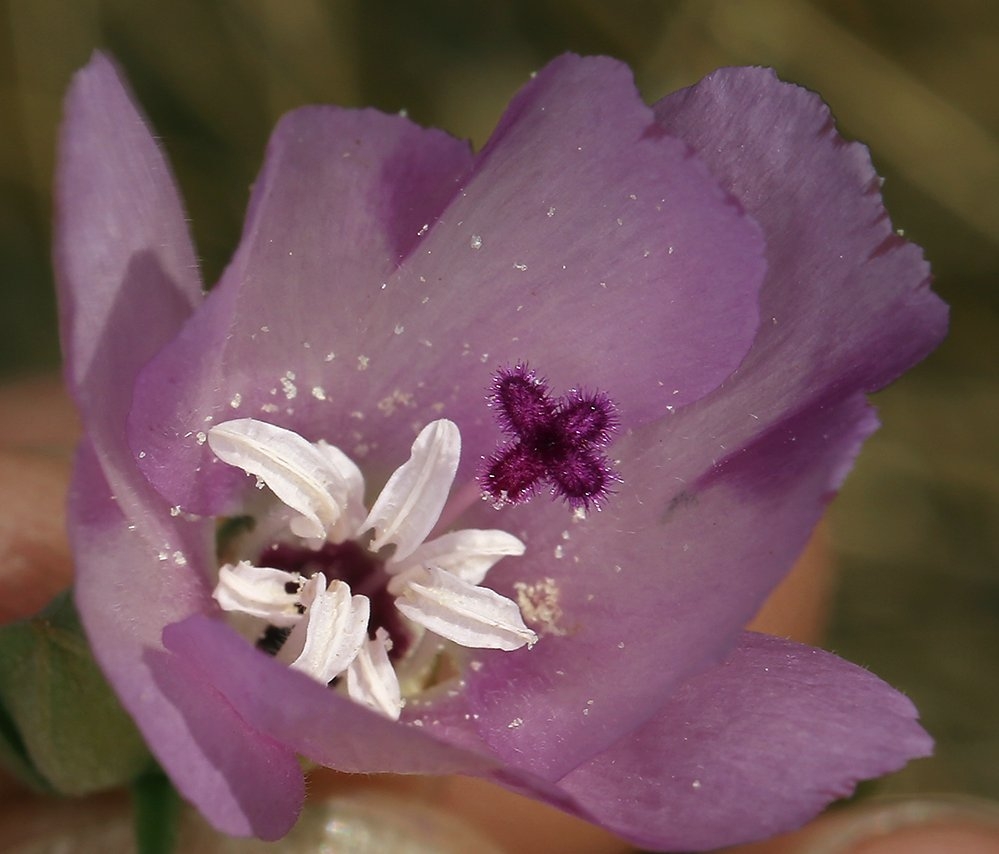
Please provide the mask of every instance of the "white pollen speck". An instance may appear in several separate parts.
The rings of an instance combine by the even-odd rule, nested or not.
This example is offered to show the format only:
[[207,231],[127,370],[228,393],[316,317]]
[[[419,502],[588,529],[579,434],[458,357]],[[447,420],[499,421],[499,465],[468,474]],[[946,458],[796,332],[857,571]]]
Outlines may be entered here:
[[421,300],[421,304],[425,304],[429,303],[431,297],[427,296],[423,296]]
[[559,625],[563,613],[559,603],[560,589],[553,578],[547,577],[534,583],[514,582],[517,604],[525,620],[535,626],[541,633],[561,636],[566,634],[566,630]]
[[207,440],[207,434],[202,431],[198,431],[195,436],[196,440],[199,445],[203,445]]
[[419,343],[423,346],[430,348],[433,346],[431,340],[424,338],[419,339]]
[[335,357],[335,353],[331,351],[324,356],[324,362],[332,362]]
[[469,665],[472,670],[476,672],[480,671],[483,665],[482,661],[478,660],[472,660]]
[[422,275],[419,276],[419,281],[422,283],[426,283],[426,277]]
[[483,245],[483,241],[481,235],[473,234],[470,239],[469,244],[471,249],[476,250],[480,249]]
[[356,420],[363,420],[365,416],[363,412],[358,410],[349,412],[349,416]]
[[146,457],[146,453],[145,451],[142,451],[138,452],[137,456],[140,460]]
[[359,355],[357,358],[357,371],[364,371],[368,369],[370,361],[370,357],[363,355]]
[[176,517],[180,515],[182,511],[180,506],[177,505],[170,508],[170,514],[172,517]]
[[617,644],[617,648],[620,649],[624,649],[625,647],[625,642],[622,641]]
[[157,555],[157,559],[162,562],[168,561],[169,556],[168,552],[164,551],[159,551]]
[[271,332],[270,331],[270,327],[266,325],[264,325],[260,327],[260,332],[267,333]]
[[623,226],[623,219],[621,218],[616,218],[616,222],[618,226]]
[[394,335],[401,335],[405,329],[404,325],[400,324],[396,324],[394,328]]
[[324,389],[319,386],[315,386],[311,389],[311,393],[314,398],[321,401],[328,399]]
[[591,706],[594,705],[594,701],[591,697],[591,699],[587,699],[586,704],[587,706]]
[[577,523],[586,519],[587,517],[586,511],[584,507],[580,506],[581,507],[576,507],[573,511],[572,517],[573,521]]
[[235,393],[231,399],[229,404],[231,408],[236,409],[240,406],[242,401],[242,397],[240,393]]
[[293,371],[288,371],[280,380],[284,395],[287,400],[293,400],[297,395],[297,388],[294,382],[295,375]]
[[311,343],[307,341],[303,341],[303,348],[306,349],[311,349]]
[[637,195],[633,193],[632,193],[627,197],[631,200],[637,200]]
[[621,565],[614,565],[614,571],[615,573],[619,573],[623,570],[622,569]]
[[261,411],[268,413],[273,413],[277,412],[280,408],[275,404],[271,403],[267,403],[260,406]]
[[589,714],[590,710],[591,709],[587,707],[582,709],[582,713],[585,717]]
[[643,252],[643,258],[648,258],[651,254],[651,250],[647,249],[646,248]]
[[425,234],[429,229],[429,224],[425,223],[419,230],[418,232],[418,236],[421,236]]
[[555,216],[556,210],[555,206],[550,206],[547,210],[546,215],[550,218]]
[[564,530],[561,534],[561,538],[564,540],[568,541],[570,538],[570,533],[568,530]]
[[554,557],[557,559],[562,559],[565,553],[564,548],[561,544],[557,544],[554,549]]
[[514,263],[513,266],[516,269],[520,271],[526,271],[527,267],[526,263]]
[[180,551],[174,551],[172,556],[175,564],[181,566],[188,564],[185,555]]
[[667,249],[667,254],[670,255],[674,254],[674,247],[670,245]]
[[523,724],[523,719],[520,717],[516,717],[507,724],[507,728],[511,729],[520,728]]
[[381,399],[377,404],[377,408],[386,416],[392,415],[398,407],[413,408],[416,406],[415,400],[412,394],[404,392],[399,389],[395,389],[392,393]]
[[696,779],[692,781],[691,786],[694,789],[700,789],[702,784],[700,780]]

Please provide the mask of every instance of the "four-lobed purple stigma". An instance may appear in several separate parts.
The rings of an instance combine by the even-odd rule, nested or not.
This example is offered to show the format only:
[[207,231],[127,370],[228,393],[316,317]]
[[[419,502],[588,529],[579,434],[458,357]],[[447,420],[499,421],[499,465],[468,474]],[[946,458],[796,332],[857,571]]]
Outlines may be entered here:
[[548,483],[553,495],[561,495],[573,509],[597,507],[610,492],[610,484],[618,479],[602,449],[608,445],[618,422],[616,407],[607,395],[601,392],[585,393],[575,388],[562,397],[552,399],[546,382],[524,363],[518,363],[511,369],[500,369],[494,377],[489,400],[502,429],[513,441],[502,445],[484,464],[479,477],[484,494],[498,505],[522,503],[530,499],[542,484]]

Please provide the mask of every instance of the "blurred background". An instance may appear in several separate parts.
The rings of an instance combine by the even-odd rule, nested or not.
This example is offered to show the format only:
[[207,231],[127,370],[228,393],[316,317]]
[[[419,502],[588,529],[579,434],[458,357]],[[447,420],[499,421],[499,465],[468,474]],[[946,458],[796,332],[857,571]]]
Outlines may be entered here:
[[868,445],[831,514],[840,580],[827,646],[879,674],[912,696],[939,745],[937,755],[875,785],[878,792],[959,791],[999,798],[999,384],[997,371],[999,238],[999,5],[986,0],[690,0],[515,0],[511,2],[368,0],[170,0],[5,0],[0,16],[0,380],[54,371],[59,361],[50,259],[51,180],[60,102],[71,73],[98,47],[112,51],[123,67],[175,166],[208,282],[215,280],[238,240],[245,203],[271,127],[280,113],[304,103],[327,102],[397,111],[482,144],[513,92],[548,59],[565,50],[611,54],[629,62],[650,102],[724,64],[772,64],[783,77],[821,92],[838,118],[841,132],[870,145],[894,224],[924,247],[935,269],[937,291],[953,306],[952,336],[929,360],[876,399],[885,427]]

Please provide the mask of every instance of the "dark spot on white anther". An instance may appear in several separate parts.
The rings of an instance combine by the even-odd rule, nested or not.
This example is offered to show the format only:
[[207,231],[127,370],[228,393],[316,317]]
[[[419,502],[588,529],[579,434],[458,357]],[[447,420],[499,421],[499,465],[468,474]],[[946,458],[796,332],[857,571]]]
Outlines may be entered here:
[[276,655],[284,644],[290,634],[291,629],[286,627],[285,628],[269,625],[257,643],[257,648],[271,655]]

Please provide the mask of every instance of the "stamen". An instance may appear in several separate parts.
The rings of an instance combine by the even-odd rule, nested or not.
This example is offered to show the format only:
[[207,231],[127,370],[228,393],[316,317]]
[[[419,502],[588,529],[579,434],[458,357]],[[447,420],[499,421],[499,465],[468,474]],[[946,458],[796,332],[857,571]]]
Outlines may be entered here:
[[347,691],[351,698],[394,720],[398,720],[403,705],[399,683],[388,656],[392,643],[385,629],[379,629],[374,638],[365,642],[356,658],[347,670]]
[[362,527],[374,529],[375,535],[371,543],[371,550],[377,551],[389,544],[396,545],[395,558],[400,559],[406,557],[422,542],[436,523],[446,502],[458,465],[460,453],[460,434],[454,422],[443,419],[430,423],[422,430],[413,444],[410,459],[392,474],[372,508]]
[[235,565],[227,564],[220,567],[218,582],[212,595],[223,610],[239,612],[266,620],[269,624],[278,627],[292,627],[301,620],[301,597],[300,592],[304,578],[298,573],[291,574],[280,569],[254,566],[247,561],[242,561]]
[[326,589],[326,578],[318,573],[308,581],[304,591],[307,616],[297,624],[278,654],[278,659],[326,684],[343,672],[355,658],[366,640],[370,608],[368,599],[363,596],[352,596],[348,585],[340,581],[333,581]]
[[[523,555],[525,546],[517,537],[500,530],[459,529],[424,543],[441,516],[460,461],[460,434],[455,423],[442,419],[425,426],[413,442],[410,458],[392,474],[368,514],[363,508],[363,475],[341,450],[323,442],[311,443],[293,432],[262,422],[246,419],[219,424],[211,434],[212,447],[222,460],[258,476],[280,502],[299,513],[288,523],[286,513],[266,511],[284,530],[273,530],[274,539],[260,554],[261,568],[245,561],[222,566],[214,595],[223,609],[267,623],[257,643],[285,663],[326,685],[346,673],[340,684],[352,698],[396,720],[403,705],[396,666],[406,670],[413,643],[429,633],[458,645],[510,651],[535,643],[538,636],[524,624],[518,604],[481,584],[491,567],[504,557]],[[511,383],[503,399],[511,414],[510,429],[539,432],[559,411],[543,387],[525,376]],[[608,412],[593,413],[583,397],[571,399],[564,429],[591,446],[607,431]]]
[[498,649],[511,651],[537,642],[537,635],[525,626],[518,605],[490,589],[467,583],[451,573],[432,567],[415,570],[402,591],[396,605],[407,617],[438,635],[466,647]]

